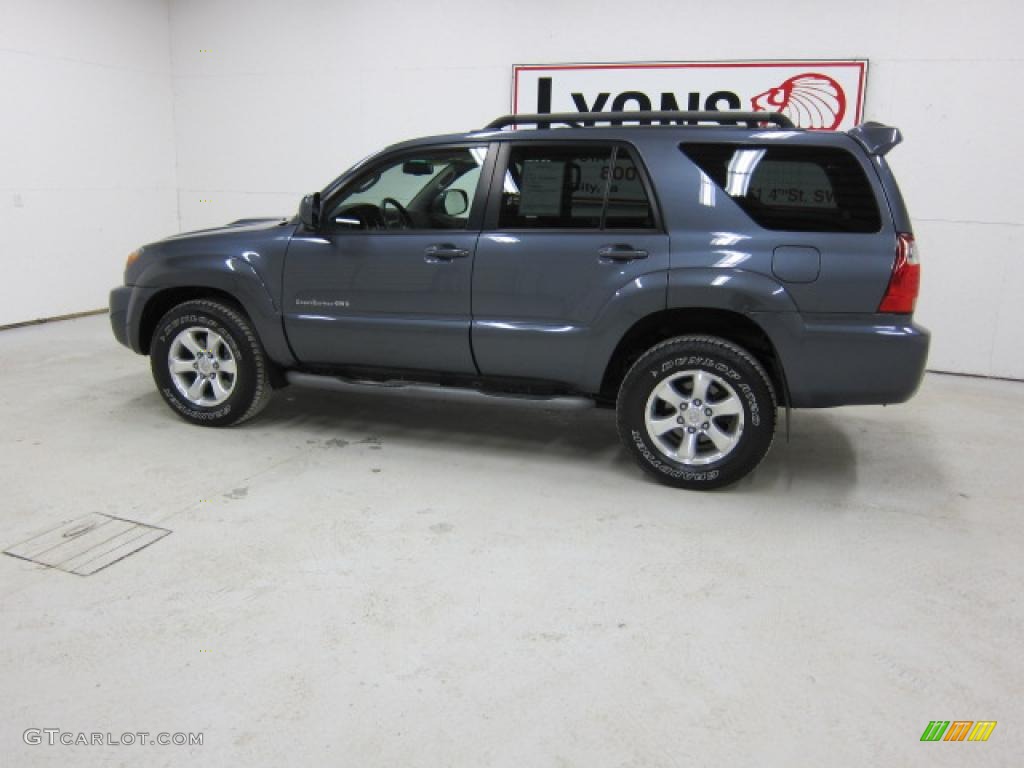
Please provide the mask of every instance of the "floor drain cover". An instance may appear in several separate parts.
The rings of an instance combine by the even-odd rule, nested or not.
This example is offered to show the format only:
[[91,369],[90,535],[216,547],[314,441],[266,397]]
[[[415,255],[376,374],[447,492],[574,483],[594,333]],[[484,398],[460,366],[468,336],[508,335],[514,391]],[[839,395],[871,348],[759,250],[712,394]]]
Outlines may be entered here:
[[82,576],[90,575],[146,547],[169,534],[171,530],[97,513],[82,517],[5,550],[5,554]]

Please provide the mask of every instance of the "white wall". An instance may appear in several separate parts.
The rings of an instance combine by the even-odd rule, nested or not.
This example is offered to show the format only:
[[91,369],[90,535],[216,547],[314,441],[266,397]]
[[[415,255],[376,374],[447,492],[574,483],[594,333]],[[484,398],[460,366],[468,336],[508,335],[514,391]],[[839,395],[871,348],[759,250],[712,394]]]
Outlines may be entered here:
[[705,0],[619,0],[539,1],[346,2],[253,0],[174,0],[171,17],[182,225],[192,228],[244,215],[293,212],[302,193],[316,189],[350,164],[394,139],[473,128],[508,110],[511,64],[535,62],[862,57],[871,59],[865,116],[901,126],[907,139],[890,157],[909,203],[923,255],[924,281],[918,317],[934,331],[931,368],[1024,378],[1024,348],[1016,334],[1024,325],[1024,262],[1021,258],[1021,145],[1015,134],[1024,117],[1019,81],[1024,80],[1018,33],[1024,14],[1015,2],[891,2],[825,3],[816,1],[710,3]]
[[[1024,13],[1010,0],[973,3],[863,1],[850,4],[805,1],[709,3],[705,0],[473,0],[329,2],[317,0],[170,0],[172,99],[167,98],[166,40],[159,2],[19,2],[16,24],[8,24],[10,2],[0,0],[0,88],[15,95],[16,114],[39,101],[46,119],[16,118],[15,138],[26,146],[15,155],[0,149],[0,251],[6,265],[13,257],[26,276],[66,275],[76,294],[58,292],[62,312],[98,306],[96,288],[114,283],[124,251],[174,228],[166,197],[174,186],[173,155],[177,153],[177,213],[185,230],[246,216],[292,213],[302,193],[318,188],[361,157],[401,138],[473,128],[508,110],[511,64],[535,62],[860,57],[871,59],[865,117],[900,125],[907,139],[890,157],[907,198],[924,258],[924,283],[917,317],[934,331],[931,368],[1024,378],[1024,349],[1015,336],[1023,323],[1024,267],[1020,258],[1022,151],[1011,133],[1024,117],[1018,82],[1024,75],[1015,35]],[[20,279],[15,295],[3,280],[1,318],[55,313],[39,279]],[[72,177],[88,191],[71,230],[54,226],[41,204]],[[12,209],[13,190],[28,183],[48,191],[26,197],[25,209]],[[146,199],[127,227],[116,212],[127,199]],[[87,86],[105,94],[98,111],[80,97]],[[84,17],[96,5],[106,7],[106,29]],[[6,222],[30,218],[14,244]],[[59,14],[72,20],[39,26]],[[61,257],[61,270],[40,261]],[[166,136],[174,125],[173,149]]]
[[139,244],[177,230],[167,4],[161,0],[0,0],[0,240],[0,325],[105,307],[109,289],[120,282],[125,256]]

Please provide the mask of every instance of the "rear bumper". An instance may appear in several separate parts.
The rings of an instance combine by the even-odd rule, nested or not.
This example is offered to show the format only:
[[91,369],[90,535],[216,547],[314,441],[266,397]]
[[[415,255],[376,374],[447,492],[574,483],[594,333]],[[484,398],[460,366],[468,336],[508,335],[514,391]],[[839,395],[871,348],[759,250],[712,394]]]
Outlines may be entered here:
[[848,405],[901,403],[913,396],[923,380],[931,333],[902,315],[801,315],[797,313],[759,313],[754,319],[767,331],[774,343],[784,369],[792,406],[810,408]]

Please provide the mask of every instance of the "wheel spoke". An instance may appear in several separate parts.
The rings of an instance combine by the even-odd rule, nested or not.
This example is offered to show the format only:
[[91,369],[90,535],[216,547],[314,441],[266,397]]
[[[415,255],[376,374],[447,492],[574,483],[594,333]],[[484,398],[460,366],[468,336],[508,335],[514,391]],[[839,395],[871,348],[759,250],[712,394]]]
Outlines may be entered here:
[[666,379],[657,385],[654,391],[654,395],[659,399],[670,404],[674,407],[677,407],[682,397],[673,385],[673,379]]
[[203,348],[196,338],[196,331],[192,331],[179,335],[177,340],[194,356],[197,357],[201,354]]
[[723,431],[716,425],[712,423],[706,433],[708,437],[714,444],[717,450],[723,454],[729,452],[735,444],[739,435],[730,434]]
[[647,421],[647,425],[650,432],[656,436],[661,437],[673,430],[683,427],[677,421],[677,412],[671,415],[662,417],[649,417]]
[[682,461],[693,460],[697,454],[698,439],[699,435],[695,432],[686,432],[676,452],[676,457]]
[[206,335],[206,350],[212,353],[216,356],[220,345],[222,343],[222,339],[218,335],[211,331],[208,331]]
[[214,398],[219,403],[230,394],[230,390],[224,386],[219,375],[215,375],[211,380],[210,379]]
[[206,380],[201,376],[197,374],[195,379],[187,390],[187,397],[193,401],[198,402],[202,397],[202,391]]
[[233,357],[219,361],[219,369],[221,373],[227,373],[233,375],[237,373],[236,363]]
[[714,379],[713,376],[705,371],[696,371],[693,377],[693,389],[691,394],[691,398],[700,400],[706,402],[708,390]]
[[738,397],[730,396],[728,398],[710,404],[715,417],[724,416],[730,416],[737,415],[742,413],[742,405]]
[[187,373],[195,373],[193,366],[195,361],[189,360],[174,359],[170,361],[170,368],[171,372],[176,374]]

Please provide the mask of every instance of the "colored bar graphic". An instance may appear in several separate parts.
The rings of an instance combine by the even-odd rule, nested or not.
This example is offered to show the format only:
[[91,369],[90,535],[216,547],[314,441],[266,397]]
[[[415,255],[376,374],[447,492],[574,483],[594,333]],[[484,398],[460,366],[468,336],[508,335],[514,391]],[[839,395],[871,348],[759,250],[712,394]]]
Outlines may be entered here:
[[954,742],[969,741],[988,741],[998,721],[939,721],[929,721],[919,741],[935,742],[940,741]]
[[968,737],[968,741],[987,741],[992,732],[997,724],[997,721],[978,721]]
[[921,737],[920,741],[940,741],[951,721],[930,721]]
[[973,721],[954,721],[944,737],[943,741],[962,741],[967,737],[972,725],[974,725]]

